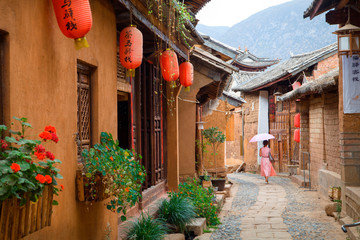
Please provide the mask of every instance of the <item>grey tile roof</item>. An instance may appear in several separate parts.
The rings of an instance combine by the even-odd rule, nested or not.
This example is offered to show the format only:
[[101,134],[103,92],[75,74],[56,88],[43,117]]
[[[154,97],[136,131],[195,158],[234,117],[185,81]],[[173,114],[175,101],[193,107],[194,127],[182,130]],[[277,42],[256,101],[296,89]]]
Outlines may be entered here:
[[192,56],[199,58],[204,61],[219,69],[220,69],[229,73],[232,73],[233,71],[237,71],[237,68],[227,63],[221,59],[202,49],[197,47],[194,47],[192,53],[191,51]]
[[270,85],[282,80],[282,78],[286,79],[289,77],[293,76],[309,67],[326,58],[337,53],[337,43],[332,44],[317,50],[311,52],[293,56],[289,59],[270,68],[266,71],[261,73],[253,78],[247,81],[240,83],[231,90],[236,91],[241,91],[246,92],[255,90],[262,87],[266,85]]
[[336,85],[339,74],[339,68],[336,68],[323,75],[317,79],[308,82],[303,84],[303,85],[298,88],[284,94],[280,96],[278,96],[278,100],[280,101],[284,101],[293,99],[298,98],[302,96],[314,93],[320,93],[324,91],[324,90],[328,88]]
[[234,93],[233,92],[223,91],[222,96],[221,95],[220,99],[226,101],[230,104],[236,107],[240,106],[242,104],[247,102],[242,98]]

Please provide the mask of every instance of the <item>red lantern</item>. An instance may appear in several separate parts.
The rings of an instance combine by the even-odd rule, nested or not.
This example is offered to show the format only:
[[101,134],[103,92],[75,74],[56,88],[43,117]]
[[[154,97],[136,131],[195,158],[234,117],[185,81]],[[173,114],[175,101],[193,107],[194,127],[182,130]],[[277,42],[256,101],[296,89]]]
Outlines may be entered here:
[[189,91],[190,89],[190,87],[193,83],[193,65],[189,62],[184,62],[179,65],[180,76],[180,83],[185,87],[185,91]]
[[82,47],[89,47],[87,42],[85,36],[90,30],[92,26],[92,16],[89,1],[87,0],[52,0],[53,5],[58,24],[62,32],[66,37],[70,38],[75,39],[75,43],[76,49],[80,49]]
[[173,50],[167,49],[167,50],[163,52],[160,56],[160,65],[162,73],[163,78],[167,81],[171,82],[177,80],[179,77],[179,68],[177,56],[175,52]]
[[294,117],[294,125],[296,128],[300,128],[300,113],[297,113]]
[[122,30],[120,34],[119,45],[119,51],[120,61],[123,66],[128,69],[131,76],[134,76],[135,69],[141,65],[143,56],[143,36],[140,30],[138,30],[135,26],[131,25],[132,26],[127,27]]
[[299,143],[300,141],[300,129],[296,129],[294,132],[294,141]]
[[301,83],[300,82],[296,82],[292,84],[292,86],[293,90],[294,90],[300,87],[301,85]]

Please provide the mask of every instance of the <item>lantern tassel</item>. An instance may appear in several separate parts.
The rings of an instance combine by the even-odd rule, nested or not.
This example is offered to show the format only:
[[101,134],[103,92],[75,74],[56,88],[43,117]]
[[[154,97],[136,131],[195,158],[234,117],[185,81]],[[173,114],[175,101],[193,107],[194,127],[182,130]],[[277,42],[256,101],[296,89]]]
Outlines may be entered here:
[[129,77],[135,77],[135,69],[127,69],[126,76]]
[[184,91],[186,92],[190,92],[190,86],[187,87],[186,86]]
[[172,88],[176,88],[176,84],[175,81],[171,81],[170,86]]
[[86,37],[81,37],[83,38],[79,38],[75,39],[75,49],[78,50],[82,48],[88,48],[89,46],[88,41],[87,43]]

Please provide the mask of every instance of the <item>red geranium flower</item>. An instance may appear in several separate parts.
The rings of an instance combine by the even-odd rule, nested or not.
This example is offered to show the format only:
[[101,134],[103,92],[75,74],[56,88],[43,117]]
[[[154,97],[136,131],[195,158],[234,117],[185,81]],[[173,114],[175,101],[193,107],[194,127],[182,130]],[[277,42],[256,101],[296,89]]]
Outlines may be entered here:
[[15,163],[11,163],[13,164],[9,167],[13,170],[14,174],[15,173],[19,171],[21,169],[19,164]]
[[43,139],[44,141],[52,139],[52,137],[51,133],[47,131],[43,131],[43,132],[39,134],[39,137]]
[[51,133],[52,139],[51,137],[52,141],[54,141],[56,144],[59,140],[56,134],[55,133]]
[[48,132],[56,134],[56,130],[55,127],[54,127],[50,125],[45,127],[45,131],[49,131]]
[[49,184],[52,183],[52,177],[48,175],[45,175],[44,179],[45,177],[45,182]]
[[41,160],[45,159],[46,155],[46,153],[40,152],[36,152],[34,153],[39,160]]
[[44,176],[40,174],[36,174],[38,175],[34,178],[37,180],[41,183],[43,184],[46,180]]
[[61,184],[60,186],[61,190],[64,190],[64,186]]
[[55,158],[54,154],[50,153],[52,152],[47,151],[46,153],[46,157],[50,159],[50,160],[54,160]]
[[35,151],[40,153],[45,152],[45,148],[41,145],[39,145],[35,147]]
[[1,146],[1,148],[5,150],[8,146],[8,144],[7,143],[3,143]]

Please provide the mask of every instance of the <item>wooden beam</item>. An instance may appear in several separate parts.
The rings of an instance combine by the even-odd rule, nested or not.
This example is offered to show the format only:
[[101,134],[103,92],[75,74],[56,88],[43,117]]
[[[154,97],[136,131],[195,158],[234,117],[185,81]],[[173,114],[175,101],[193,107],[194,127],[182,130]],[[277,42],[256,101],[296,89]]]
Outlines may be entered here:
[[[360,26],[360,14],[355,10],[351,8],[350,7],[350,11],[348,11],[348,8],[343,8],[341,9],[329,11],[326,15],[326,22],[332,25],[337,24],[341,25],[342,26],[346,24],[348,20],[349,18],[350,20],[350,22],[349,23],[354,25],[356,26]],[[350,12],[350,17],[348,17],[348,13]]]
[[166,34],[166,30],[163,24],[159,21],[152,15],[148,15],[149,19],[144,16],[143,12],[147,12],[147,9],[140,2],[136,1],[131,2],[130,0],[116,0],[120,3],[125,6],[128,10],[132,12],[133,16],[135,17],[145,25],[149,30],[153,32],[164,41],[182,57],[186,60],[188,60],[188,56],[187,53],[189,50],[184,46],[182,50],[181,47],[177,47],[182,45],[180,43],[173,35],[171,40],[169,38]]
[[348,0],[341,0],[337,7],[335,8],[337,9],[341,9],[350,1]]

